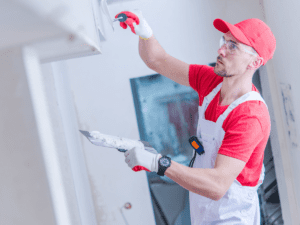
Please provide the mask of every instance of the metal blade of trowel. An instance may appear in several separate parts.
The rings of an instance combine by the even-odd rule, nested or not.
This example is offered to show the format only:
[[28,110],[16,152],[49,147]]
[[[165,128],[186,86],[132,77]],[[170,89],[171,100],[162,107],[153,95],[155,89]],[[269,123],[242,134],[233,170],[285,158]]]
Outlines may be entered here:
[[[98,141],[89,133],[91,132],[80,130],[79,131],[93,144],[99,146],[103,146],[102,142]],[[125,152],[128,150],[115,148],[119,151],[121,152]],[[104,147],[106,147],[105,145]]]
[[148,151],[156,154],[158,152],[147,142],[138,140],[134,140],[125,138],[103,134],[97,131],[93,131],[91,132],[87,131],[79,130],[92,144],[105,147],[114,148],[120,151],[121,152],[125,152],[135,147],[139,147],[143,148]]
[[87,131],[79,130],[91,143],[95,145],[104,147],[115,148],[121,152],[125,152],[128,150],[138,146],[142,147],[144,144],[140,141],[123,138],[115,136],[108,135],[102,134],[101,133],[97,131],[93,131],[91,132]]
[[93,145],[93,143],[90,138],[92,138],[92,137],[88,131],[78,130],[90,141]]

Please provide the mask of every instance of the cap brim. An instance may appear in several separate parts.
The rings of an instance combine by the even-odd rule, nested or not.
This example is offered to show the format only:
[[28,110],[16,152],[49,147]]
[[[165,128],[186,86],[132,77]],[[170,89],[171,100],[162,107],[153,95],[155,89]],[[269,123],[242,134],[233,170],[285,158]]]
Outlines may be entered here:
[[214,27],[221,32],[226,33],[229,31],[230,31],[233,36],[240,42],[244,44],[252,46],[251,45],[251,44],[241,30],[237,27],[223,20],[219,19],[215,19],[213,23]]

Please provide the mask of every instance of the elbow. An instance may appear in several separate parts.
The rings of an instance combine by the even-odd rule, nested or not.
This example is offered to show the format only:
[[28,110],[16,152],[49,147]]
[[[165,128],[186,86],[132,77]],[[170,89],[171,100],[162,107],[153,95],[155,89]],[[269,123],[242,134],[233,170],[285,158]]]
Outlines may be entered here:
[[156,70],[157,65],[155,61],[149,61],[151,60],[148,61],[146,60],[144,61],[148,68],[153,69],[151,70]]
[[225,194],[215,193],[211,196],[210,195],[210,199],[214,200],[215,201],[219,201],[224,195]]
[[222,199],[226,192],[223,187],[222,189],[220,185],[218,185],[218,188],[217,186],[212,196],[211,195],[211,199],[215,201],[220,201],[218,200]]
[[220,189],[215,196],[215,200],[214,198],[213,200],[217,201],[223,198],[227,191],[227,189],[223,188],[222,190],[220,187]]
[[212,200],[218,201],[223,198],[224,194],[223,193],[221,194],[216,194],[214,199]]
[[153,70],[156,66],[156,61],[153,60],[149,58],[145,57],[141,57],[143,61],[147,66],[149,68]]
[[163,56],[157,57],[152,57],[141,54],[140,55],[140,56],[143,61],[147,66],[149,68],[155,71],[156,71],[160,68],[162,67],[162,63],[166,57],[164,53]]
[[223,198],[227,191],[228,191],[229,187],[227,186],[226,185],[226,184],[219,181],[219,178],[218,180],[215,184],[215,195],[213,200],[218,201]]
[[188,190],[192,192],[200,195],[210,199],[216,201],[220,200],[224,195],[224,194],[220,192],[215,190],[216,191],[208,190],[206,193],[202,191],[199,191],[202,189],[195,188],[190,190]]
[[156,62],[157,61],[153,59],[155,58],[148,56],[150,55],[146,54],[145,53],[140,51],[139,54],[144,63],[151,69],[155,66]]

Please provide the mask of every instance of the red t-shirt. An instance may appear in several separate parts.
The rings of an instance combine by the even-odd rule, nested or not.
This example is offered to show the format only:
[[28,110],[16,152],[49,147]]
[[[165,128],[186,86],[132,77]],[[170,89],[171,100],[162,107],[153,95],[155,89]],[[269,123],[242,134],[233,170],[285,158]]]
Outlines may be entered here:
[[[225,135],[221,146],[218,152],[220,154],[239,159],[247,163],[241,173],[238,175],[237,180],[244,186],[256,186],[258,182],[263,163],[264,156],[264,152],[270,133],[271,123],[269,113],[267,107],[263,102],[256,100],[250,100],[239,105],[229,113],[227,117],[224,121],[222,127],[225,131]],[[203,104],[204,99],[217,85],[223,81],[223,77],[218,76],[214,72],[214,68],[206,65],[201,65],[191,64],[189,68],[189,82],[191,87],[198,92],[199,98],[199,106]],[[226,110],[228,106],[219,106],[220,90],[207,107],[205,114],[205,119],[214,122],[216,122],[219,116]],[[252,91],[256,91],[259,92],[253,84],[252,85]]]

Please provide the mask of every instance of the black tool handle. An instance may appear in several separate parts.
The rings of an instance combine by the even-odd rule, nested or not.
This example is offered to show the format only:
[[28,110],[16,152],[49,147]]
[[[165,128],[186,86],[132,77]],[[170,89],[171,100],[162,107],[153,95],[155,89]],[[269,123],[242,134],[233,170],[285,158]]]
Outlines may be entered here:
[[122,13],[118,15],[118,18],[122,17],[123,18],[118,21],[120,22],[125,22],[127,19],[128,18],[126,14]]

